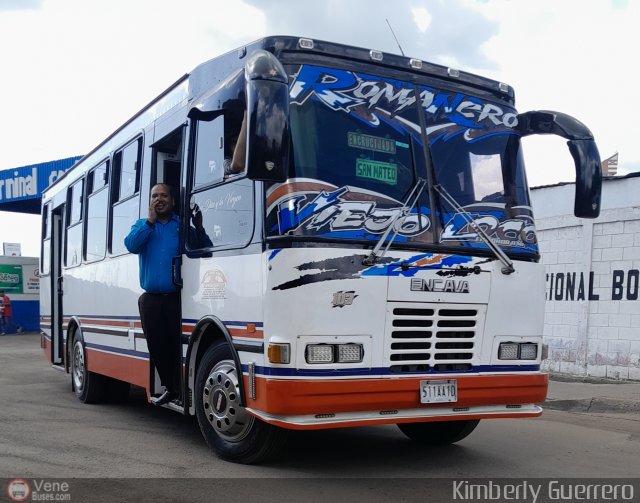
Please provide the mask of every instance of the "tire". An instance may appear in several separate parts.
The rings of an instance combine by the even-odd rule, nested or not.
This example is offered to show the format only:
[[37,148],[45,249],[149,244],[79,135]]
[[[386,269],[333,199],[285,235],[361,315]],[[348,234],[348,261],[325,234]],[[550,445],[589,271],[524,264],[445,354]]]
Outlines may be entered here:
[[202,433],[208,445],[221,459],[244,464],[250,464],[272,459],[282,450],[286,439],[286,430],[267,424],[249,413],[240,404],[240,388],[239,381],[242,377],[236,368],[229,346],[223,342],[218,342],[208,348],[203,356],[197,371],[195,390],[195,405],[197,419]]
[[86,356],[84,344],[80,337],[75,334],[73,336],[73,345],[71,349],[71,369],[72,388],[78,398],[81,402],[89,404],[103,402],[105,397],[105,377],[88,371],[86,367]]
[[475,429],[480,420],[459,420],[455,421],[428,422],[414,423],[401,423],[396,426],[408,437],[419,444],[435,446],[452,444],[466,438]]

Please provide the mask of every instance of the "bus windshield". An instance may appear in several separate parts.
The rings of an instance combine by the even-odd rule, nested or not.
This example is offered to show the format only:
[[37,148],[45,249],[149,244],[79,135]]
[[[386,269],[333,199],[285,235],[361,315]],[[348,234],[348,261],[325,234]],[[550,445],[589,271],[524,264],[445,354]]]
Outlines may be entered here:
[[[510,253],[538,253],[518,134],[513,131],[517,113],[505,103],[495,103],[462,93],[363,73],[304,65],[293,70],[290,85],[290,115],[293,161],[289,181],[271,187],[268,194],[268,227],[270,236],[299,236],[328,239],[377,241],[390,224],[394,226],[393,246],[462,247],[487,250],[487,246],[468,223],[469,215],[487,232],[494,242]],[[467,217],[431,191],[434,201],[429,201],[429,191],[424,191],[414,205],[398,215],[419,178],[429,178],[427,171],[429,163],[432,167],[431,179],[445,189],[465,211]],[[424,118],[430,163],[426,159],[420,113]]]

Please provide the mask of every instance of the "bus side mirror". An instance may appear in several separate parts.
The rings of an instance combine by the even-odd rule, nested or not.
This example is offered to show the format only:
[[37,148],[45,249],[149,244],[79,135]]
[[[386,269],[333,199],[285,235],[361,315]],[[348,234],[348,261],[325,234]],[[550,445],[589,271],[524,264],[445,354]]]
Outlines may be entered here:
[[520,132],[522,137],[534,134],[552,134],[560,136],[569,140],[567,144],[574,161],[576,173],[574,215],[580,218],[597,218],[600,212],[602,179],[600,156],[592,134],[584,124],[569,115],[552,111],[532,111],[517,115],[518,123],[515,129]]
[[247,116],[248,120],[247,131],[247,174],[250,179],[275,182],[283,182],[287,178],[289,166],[289,145],[290,141],[289,122],[289,97],[288,80],[284,69],[279,61],[269,52],[260,50],[250,57],[245,67],[247,82]]
[[596,145],[593,140],[571,140],[567,142],[570,151],[573,157],[576,168],[576,188],[574,207],[574,216],[581,218],[594,218],[598,217],[600,212],[602,177],[600,156]]

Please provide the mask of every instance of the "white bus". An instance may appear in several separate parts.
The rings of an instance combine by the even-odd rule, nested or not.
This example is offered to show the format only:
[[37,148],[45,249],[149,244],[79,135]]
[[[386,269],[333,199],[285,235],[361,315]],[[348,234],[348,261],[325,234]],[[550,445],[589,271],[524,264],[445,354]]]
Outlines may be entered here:
[[[149,356],[138,312],[138,257],[127,253],[123,241],[135,219],[147,216],[150,188],[160,181],[172,186],[181,223],[181,252],[174,260],[174,282],[181,287],[183,401],[165,406],[196,417],[207,443],[223,459],[251,464],[278,452],[288,431],[396,423],[405,435],[423,444],[447,444],[465,438],[482,419],[540,416],[547,389],[547,376],[540,371],[545,285],[521,149],[521,137],[537,133],[566,137],[576,168],[575,215],[591,218],[599,214],[601,181],[599,153],[586,126],[563,113],[540,111],[517,114],[511,86],[457,70],[393,54],[304,38],[270,37],[204,63],[171,86],[82,159],[43,194],[41,317],[42,345],[53,366],[70,373],[76,396],[86,403],[125,396],[131,384],[144,388],[149,398],[162,392]],[[246,116],[244,160],[238,175],[223,174]],[[192,219],[199,213],[207,239],[199,241]]]

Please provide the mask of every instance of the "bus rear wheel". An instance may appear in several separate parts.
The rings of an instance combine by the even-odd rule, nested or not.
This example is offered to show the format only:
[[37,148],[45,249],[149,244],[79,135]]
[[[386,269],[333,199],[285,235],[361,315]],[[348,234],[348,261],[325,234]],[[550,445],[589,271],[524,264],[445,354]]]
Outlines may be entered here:
[[273,458],[281,451],[285,440],[285,431],[277,427],[270,425],[251,415],[240,404],[240,380],[243,376],[237,369],[228,345],[223,342],[218,342],[207,349],[200,363],[196,378],[195,405],[198,423],[208,445],[220,458],[230,461],[247,464],[255,463]]
[[81,338],[74,332],[73,339],[73,344],[71,350],[71,368],[72,388],[79,400],[84,403],[99,403],[103,401],[105,396],[105,380],[102,375],[96,374],[87,370],[84,344]]
[[446,445],[457,442],[465,438],[477,427],[479,420],[459,420],[455,421],[426,422],[416,423],[401,423],[396,426],[409,438],[418,443],[425,445]]

